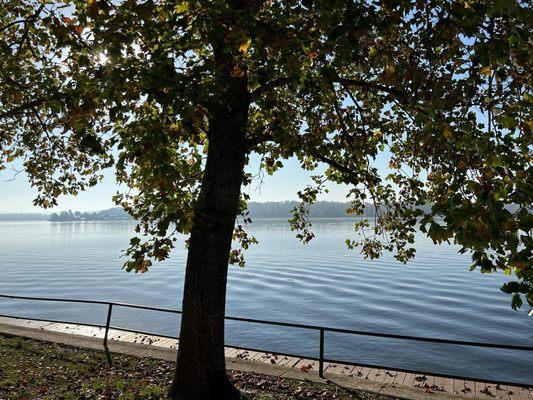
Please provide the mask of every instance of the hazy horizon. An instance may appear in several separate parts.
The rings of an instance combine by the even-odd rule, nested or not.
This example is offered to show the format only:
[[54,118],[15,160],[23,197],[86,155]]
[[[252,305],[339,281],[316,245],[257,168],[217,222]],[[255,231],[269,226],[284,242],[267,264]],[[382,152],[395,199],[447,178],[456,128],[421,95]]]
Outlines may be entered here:
[[[0,209],[0,215],[18,215],[16,214],[25,215],[29,214],[42,215],[50,215],[54,213],[68,212],[68,211],[84,213],[95,213],[112,209],[121,209],[121,207],[114,204],[107,208],[90,210],[82,209],[74,209],[60,210],[59,208],[47,209],[43,209],[39,207],[34,207],[34,210],[28,211],[7,211]],[[283,200],[268,200],[264,201],[254,200],[250,200],[250,203],[258,203],[262,204],[275,203],[288,203],[300,201],[296,199],[285,199]],[[318,200],[317,203],[323,203],[321,202],[343,204],[348,203],[345,198],[342,200]]]

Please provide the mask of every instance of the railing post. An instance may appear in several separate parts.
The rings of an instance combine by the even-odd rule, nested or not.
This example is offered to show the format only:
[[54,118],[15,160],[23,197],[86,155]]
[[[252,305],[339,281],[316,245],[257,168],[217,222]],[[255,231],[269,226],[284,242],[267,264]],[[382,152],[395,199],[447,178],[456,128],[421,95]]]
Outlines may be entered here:
[[112,366],[112,361],[108,346],[108,336],[110,325],[113,306],[113,304],[109,302],[107,317],[106,325],[105,329],[104,342],[103,341],[104,348],[109,366]]
[[320,327],[320,338],[319,359],[319,376],[320,378],[324,378],[324,329]]

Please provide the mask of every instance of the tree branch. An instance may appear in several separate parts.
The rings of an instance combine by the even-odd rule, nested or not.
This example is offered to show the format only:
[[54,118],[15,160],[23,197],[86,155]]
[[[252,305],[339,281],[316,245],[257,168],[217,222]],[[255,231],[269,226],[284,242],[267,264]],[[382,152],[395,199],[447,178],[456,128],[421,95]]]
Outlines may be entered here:
[[47,99],[39,98],[22,104],[14,108],[0,113],[0,119],[5,119],[16,116],[22,113],[35,107],[43,104],[46,100]]
[[26,19],[22,19],[20,20],[15,20],[10,23],[7,24],[1,27],[0,28],[0,32],[4,31],[15,25],[25,23],[28,21]]
[[21,104],[9,110],[4,111],[0,112],[0,119],[5,119],[9,118],[14,117],[27,111],[34,111],[33,109],[46,103],[56,101],[64,101],[70,98],[66,93],[57,92],[47,97],[40,97],[30,101]]
[[259,87],[251,92],[250,95],[252,99],[255,99],[264,93],[277,87],[282,86],[291,82],[296,77],[280,77],[264,84]]
[[321,161],[333,167],[339,171],[346,174],[350,175],[355,176],[357,175],[356,171],[354,171],[347,167],[328,157],[315,150],[311,150],[311,154],[320,161]]
[[[310,150],[311,155],[320,161],[327,164],[332,167],[336,169],[342,173],[350,176],[356,181],[364,183],[368,188],[369,184],[375,185],[378,178],[372,175],[368,170],[365,172],[361,172],[353,170],[346,166],[328,157],[313,149]],[[366,182],[359,179],[364,178]],[[350,183],[355,184],[355,181]]]
[[255,146],[259,144],[264,142],[273,140],[273,136],[272,135],[267,133],[262,133],[264,134],[255,134],[254,137],[247,138],[247,145],[250,147]]
[[[354,86],[362,88],[384,92],[403,99],[407,95],[404,91],[377,83],[355,79],[337,77],[329,81],[332,83],[339,83],[344,86]],[[280,77],[264,84],[250,93],[252,100],[255,99],[266,92],[275,88],[288,84],[298,78],[296,75],[291,77]]]
[[355,86],[385,92],[392,95],[399,97],[403,97],[407,94],[405,92],[395,88],[391,88],[387,86],[372,82],[358,80],[339,77],[332,81],[338,83],[345,86]]
[[4,31],[15,25],[20,24],[26,24],[35,21],[37,17],[45,7],[45,4],[42,4],[36,11],[36,12],[26,18],[22,19],[15,20],[5,25],[0,27],[0,32]]

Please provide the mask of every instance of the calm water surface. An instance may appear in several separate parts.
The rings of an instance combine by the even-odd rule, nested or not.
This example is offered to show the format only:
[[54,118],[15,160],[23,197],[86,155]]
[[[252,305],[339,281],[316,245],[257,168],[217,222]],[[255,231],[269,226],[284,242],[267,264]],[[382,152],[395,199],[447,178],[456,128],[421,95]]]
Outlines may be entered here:
[[[356,252],[347,250],[343,241],[354,233],[350,220],[316,220],[314,232],[318,238],[305,247],[297,241],[284,220],[256,220],[250,229],[261,244],[247,252],[247,268],[230,267],[227,307],[227,315],[400,334],[512,344],[533,345],[533,317],[528,317],[526,311],[511,310],[508,296],[498,290],[507,278],[499,274],[485,275],[467,270],[470,264],[469,255],[459,255],[455,246],[436,246],[421,236],[417,242],[417,258],[405,267],[387,256],[377,261],[366,261]],[[106,222],[58,223],[42,222],[0,222],[0,293],[34,296],[47,296],[118,301],[180,309],[186,252],[181,245],[167,262],[154,266],[148,274],[129,274],[120,269],[124,260],[119,257],[132,235],[133,222]],[[533,382],[533,353],[472,348],[333,334],[326,334],[326,357],[364,363],[384,364],[394,367],[412,368],[514,381]],[[275,351],[317,355],[318,334],[309,331],[232,322],[227,324],[226,343]],[[0,300],[0,314],[105,323],[105,308],[96,306]],[[178,332],[179,318],[175,315],[117,308],[112,321],[114,325],[172,335]]]

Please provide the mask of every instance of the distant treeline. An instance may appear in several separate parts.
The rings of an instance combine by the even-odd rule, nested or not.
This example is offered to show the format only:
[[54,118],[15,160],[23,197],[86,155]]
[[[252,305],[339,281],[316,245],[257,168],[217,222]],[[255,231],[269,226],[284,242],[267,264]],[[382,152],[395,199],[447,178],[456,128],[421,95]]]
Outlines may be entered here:
[[[72,221],[95,220],[128,220],[132,218],[120,208],[113,208],[97,212],[80,212],[66,211],[51,214],[49,221]],[[248,210],[252,218],[290,218],[292,209],[298,205],[298,201],[283,201],[281,202],[268,202],[264,203],[258,202],[248,202]],[[338,218],[347,216],[348,203],[334,202],[318,202],[312,205],[310,212],[310,216],[316,218]],[[373,209],[369,206],[365,214],[370,216],[373,215]]]
[[58,213],[51,213],[49,220],[52,221],[73,221],[96,220],[128,220],[132,219],[130,215],[126,213],[123,209],[116,207],[113,208],[96,212],[78,212],[80,211],[72,212],[71,210]]
[[[252,218],[291,218],[291,210],[299,204],[297,201],[284,201],[280,202],[248,202],[248,210]],[[320,201],[313,204],[310,209],[310,218],[339,218],[348,217],[347,210],[350,206],[349,203],[324,201]],[[374,216],[374,208],[368,205],[365,209],[365,216]]]
[[[59,213],[45,214],[0,214],[0,221],[12,220],[38,220],[61,221],[108,220],[131,220],[131,217],[121,208],[116,207],[96,212],[63,211]],[[279,202],[248,202],[248,209],[251,218],[290,218],[292,209],[298,205],[298,201],[283,201]],[[349,207],[349,203],[337,202],[321,201],[311,205],[310,214],[310,218],[340,218],[348,216],[346,211]],[[364,216],[372,217],[375,213],[374,207],[368,204],[365,209]]]

